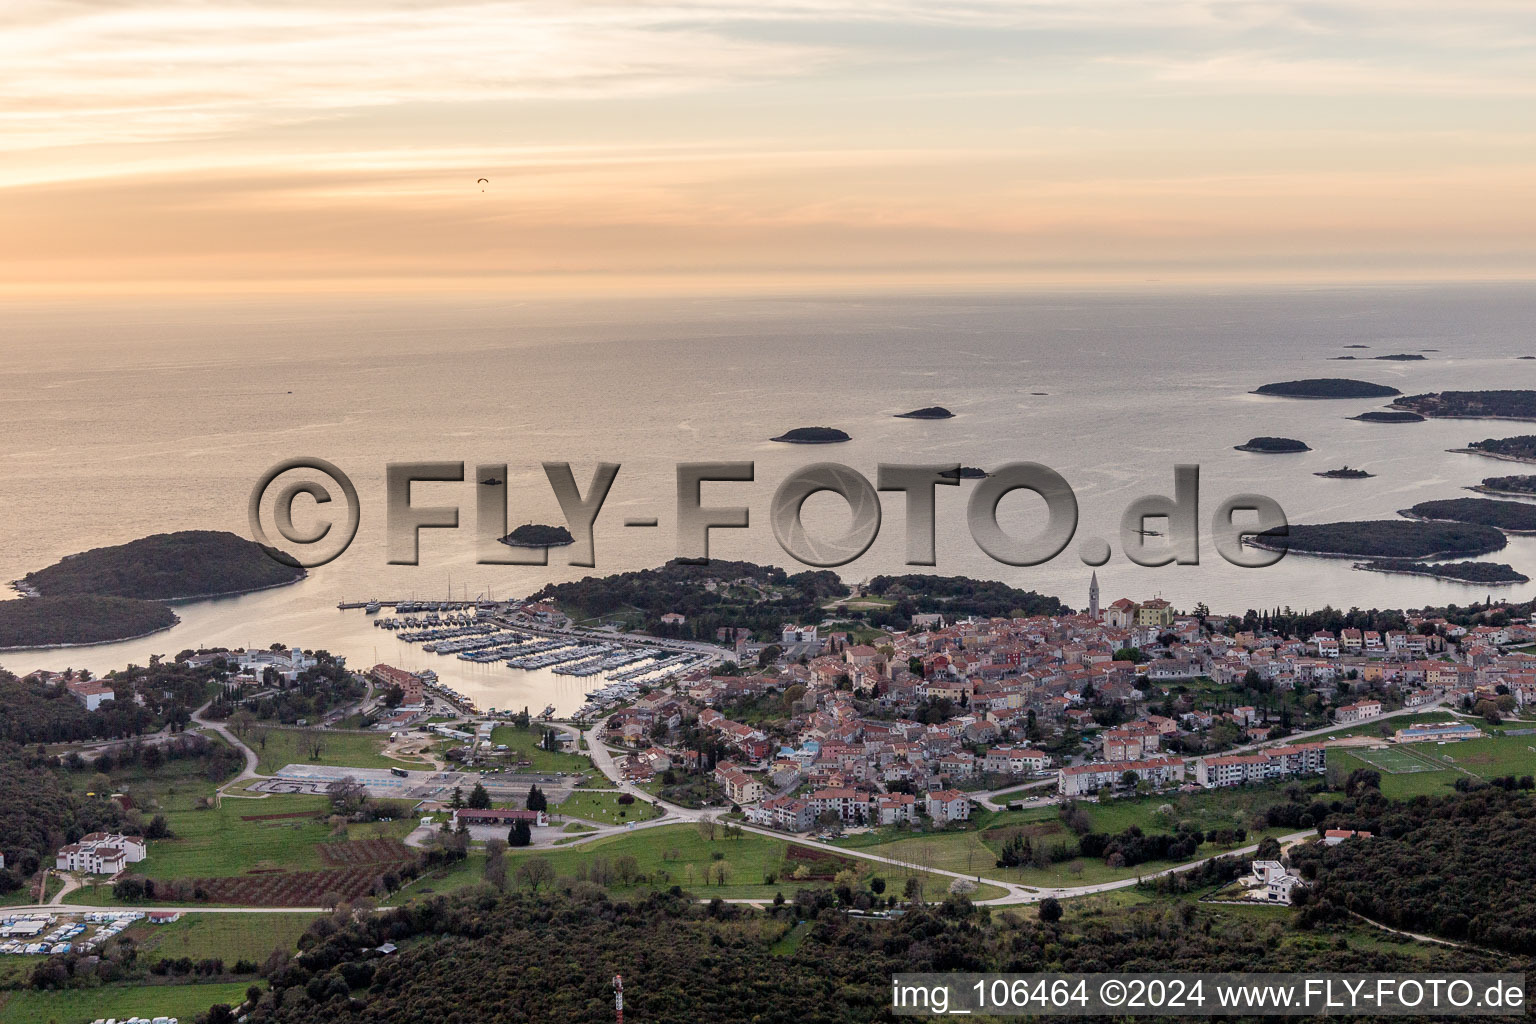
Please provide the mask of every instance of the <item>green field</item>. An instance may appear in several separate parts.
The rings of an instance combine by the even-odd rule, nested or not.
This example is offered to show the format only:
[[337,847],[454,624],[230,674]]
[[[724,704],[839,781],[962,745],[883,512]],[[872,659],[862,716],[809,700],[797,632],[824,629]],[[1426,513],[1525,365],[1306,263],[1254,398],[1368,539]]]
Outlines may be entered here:
[[574,818],[601,824],[620,824],[633,821],[644,821],[659,816],[659,811],[651,804],[638,799],[626,806],[618,802],[619,793],[610,791],[574,790],[566,800],[548,809],[557,823],[562,818]]
[[539,745],[545,727],[536,724],[524,729],[508,724],[494,726],[490,741],[495,745],[505,745],[510,749],[500,756],[512,760],[525,760],[530,762],[532,770],[538,772],[591,772],[594,766],[586,755],[544,750]]
[[[188,758],[163,763],[151,772],[138,764],[123,768],[115,768],[109,775],[114,792],[121,792],[132,798],[136,806],[147,814],[192,809],[198,800],[212,794],[218,783],[205,775],[207,761]],[[65,776],[75,790],[82,792],[90,789],[95,773],[91,768],[80,772],[68,772]],[[221,746],[228,745],[216,734],[209,732],[207,738]]]
[[[249,731],[244,741],[258,754],[258,772],[271,775],[289,763],[362,768],[387,768],[405,765],[419,768],[419,763],[396,760],[381,754],[387,739],[375,735],[317,730],[266,728],[264,737],[260,728]],[[321,747],[318,757],[312,756],[311,740]]]
[[296,950],[298,939],[316,917],[312,914],[274,912],[270,914],[245,914],[191,913],[174,923],[162,925],[137,924],[126,933],[139,943],[140,959],[151,964],[159,960],[186,957],[196,960],[211,957],[222,958],[229,969],[242,959],[261,964],[277,947],[289,952]]
[[[608,887],[616,896],[679,885],[701,898],[770,899],[780,891],[787,897],[802,888],[827,886],[828,880],[799,881],[783,876],[788,841],[746,832],[738,838],[707,840],[693,824],[652,827],[563,848],[508,851],[509,885],[516,885],[515,868],[523,859],[537,856],[548,860],[561,878],[577,877],[600,858],[612,867],[619,857],[633,856],[636,870],[647,879],[627,886],[614,879]],[[477,885],[482,881],[484,858],[477,853],[442,876],[420,879],[387,901],[396,904],[431,893],[443,893]],[[888,882],[887,893],[900,894],[909,874],[923,875],[928,896],[942,898],[952,878],[854,859],[854,867],[866,876],[878,875]],[[717,852],[730,871],[723,884],[705,877]],[[972,898],[986,899],[1004,895],[1001,889],[982,885]],[[770,873],[776,877],[773,883],[765,881]]]
[[244,1000],[248,982],[146,986],[140,985],[112,985],[95,988],[45,992],[24,990],[0,994],[0,1024],[42,1024],[55,1021],[59,1024],[87,1024],[101,1018],[171,1016],[188,1023],[214,1003],[225,1003],[235,1007]]
[[[134,873],[163,880],[238,875],[255,868],[317,869],[325,866],[315,845],[331,837],[330,826],[309,816],[248,821],[243,817],[293,813],[316,814],[329,806],[324,797],[276,796],[263,800],[225,799],[219,808],[167,814],[175,838],[151,841],[147,858],[134,867]],[[69,903],[111,903],[109,885],[88,886],[65,897]]]
[[1380,775],[1380,785],[1382,794],[1390,799],[1400,800],[1422,795],[1435,795],[1450,792],[1457,774],[1449,770],[1440,769],[1409,773],[1391,773],[1357,756],[1363,751],[1354,751],[1344,748],[1330,748],[1327,755],[1330,768],[1348,773],[1357,769],[1376,770]]
[[1419,772],[1430,772],[1438,770],[1436,766],[1402,748],[1396,747],[1375,749],[1358,748],[1351,751],[1354,756],[1383,771],[1394,774],[1409,774]]

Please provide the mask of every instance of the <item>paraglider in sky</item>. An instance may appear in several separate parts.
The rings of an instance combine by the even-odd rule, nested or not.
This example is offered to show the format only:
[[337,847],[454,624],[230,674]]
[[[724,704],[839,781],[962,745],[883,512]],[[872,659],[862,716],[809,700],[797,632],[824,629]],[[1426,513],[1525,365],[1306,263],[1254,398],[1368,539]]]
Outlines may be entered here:
[[[488,179],[482,177],[477,180],[477,183],[483,185],[488,183]],[[484,192],[484,188],[482,187],[481,191]]]

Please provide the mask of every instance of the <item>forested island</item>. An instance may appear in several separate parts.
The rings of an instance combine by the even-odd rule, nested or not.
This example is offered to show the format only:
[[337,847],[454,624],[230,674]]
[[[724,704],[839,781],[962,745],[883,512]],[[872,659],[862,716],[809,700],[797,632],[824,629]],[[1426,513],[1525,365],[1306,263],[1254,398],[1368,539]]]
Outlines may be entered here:
[[1310,447],[1299,440],[1288,438],[1269,436],[1260,436],[1252,438],[1243,445],[1234,446],[1235,450],[1254,453],[1276,454],[1281,453],[1295,453],[1311,451]]
[[850,435],[840,429],[819,426],[794,428],[783,434],[769,439],[777,442],[801,444],[821,444],[845,442],[851,440]]
[[1521,435],[1500,439],[1488,439],[1472,442],[1466,448],[1449,450],[1458,453],[1476,454],[1510,461],[1536,463],[1536,435]]
[[1536,420],[1536,390],[1521,390],[1450,391],[1402,397],[1391,403],[1393,407],[1411,410],[1428,417],[1443,418],[1486,418],[1520,420]]
[[1505,501],[1483,498],[1456,498],[1421,502],[1398,513],[1410,518],[1485,525],[1512,532],[1528,533],[1536,530],[1536,505],[1523,502]]
[[1369,359],[1391,361],[1418,361],[1426,359],[1424,355],[1400,353],[1398,354],[1381,355],[1370,357],[1359,357],[1352,355],[1335,356],[1330,358],[1337,361],[1353,361],[1361,359]]
[[1395,388],[1359,380],[1343,378],[1315,378],[1267,384],[1256,389],[1251,393],[1268,396],[1319,399],[1369,398],[1398,396],[1402,393]]
[[990,476],[985,470],[975,467],[962,466],[954,470],[944,470],[939,473],[940,477],[959,479],[983,479]]
[[1382,559],[1357,563],[1353,568],[1370,571],[1406,575],[1424,576],[1455,582],[1494,585],[1519,584],[1529,582],[1529,577],[1519,572],[1508,564],[1482,561],[1469,561],[1429,564],[1407,560]]
[[1422,559],[1472,557],[1500,550],[1508,544],[1504,532],[1491,526],[1474,524],[1396,520],[1368,520],[1305,525],[1290,524],[1286,534],[1258,534],[1247,541],[1260,548],[1327,557],[1359,557],[1377,559]]
[[1394,423],[1423,422],[1425,417],[1415,412],[1403,410],[1373,410],[1348,418],[1354,421],[1381,423]]
[[574,538],[565,526],[558,526],[529,523],[519,526],[506,536],[501,538],[501,542],[510,546],[535,548],[566,546],[574,543]]
[[1316,476],[1333,479],[1359,479],[1370,478],[1375,475],[1363,470],[1344,466],[1345,467],[1313,473]]
[[95,644],[140,637],[171,627],[180,620],[168,606],[160,602],[104,595],[65,594],[56,596],[28,597],[0,602],[0,649],[27,648]]
[[1536,476],[1526,475],[1509,475],[1484,478],[1479,485],[1475,485],[1469,489],[1485,493],[1527,496],[1536,496]]
[[39,595],[93,594],[160,601],[168,601],[243,593],[298,582],[306,573],[284,554],[225,531],[183,531],[155,535],[120,545],[98,548],[68,556],[51,566],[26,575],[21,582]]
[[904,413],[897,414],[897,418],[921,419],[931,420],[953,418],[955,414],[946,408],[939,406],[931,406]]

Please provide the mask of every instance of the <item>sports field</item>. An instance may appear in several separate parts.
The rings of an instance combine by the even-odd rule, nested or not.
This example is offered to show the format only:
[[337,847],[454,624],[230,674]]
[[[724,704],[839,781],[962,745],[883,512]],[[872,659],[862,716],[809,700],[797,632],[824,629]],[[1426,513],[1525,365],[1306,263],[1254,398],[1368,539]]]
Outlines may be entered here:
[[1392,774],[1406,774],[1439,770],[1439,767],[1428,763],[1423,759],[1401,748],[1356,749],[1350,751],[1356,757],[1385,772]]

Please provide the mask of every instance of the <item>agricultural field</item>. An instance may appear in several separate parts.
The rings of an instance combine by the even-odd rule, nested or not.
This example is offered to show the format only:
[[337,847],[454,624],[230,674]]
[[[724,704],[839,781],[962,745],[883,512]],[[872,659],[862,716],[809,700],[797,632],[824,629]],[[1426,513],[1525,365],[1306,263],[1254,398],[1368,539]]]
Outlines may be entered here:
[[[711,842],[693,824],[655,827],[591,841],[565,848],[508,851],[508,885],[516,885],[516,866],[527,857],[543,857],[562,879],[590,875],[595,864],[606,867],[608,888],[617,895],[679,885],[704,898],[771,899],[779,892],[789,897],[801,888],[829,885],[835,872],[849,866],[866,877],[878,875],[887,881],[887,894],[900,893],[909,874],[919,874],[929,895],[943,895],[952,879],[821,851],[749,832],[730,839],[719,833]],[[482,884],[484,856],[477,853],[440,876],[429,876],[415,882],[385,902],[400,903],[432,893],[442,893]],[[647,879],[626,884],[617,877],[615,867],[625,856],[634,858],[634,871]],[[972,898],[985,899],[1003,895],[997,887],[981,886]],[[717,863],[727,864],[727,876],[722,882],[712,871]],[[800,879],[792,877],[802,867]]]
[[383,736],[307,729],[265,728],[258,727],[249,730],[244,740],[258,755],[258,772],[271,775],[289,763],[362,768],[419,767],[419,763],[402,761],[387,757],[382,752],[387,739]]
[[94,988],[57,991],[20,990],[0,994],[0,1024],[40,1024],[47,1021],[62,1024],[87,1024],[100,1018],[111,1018],[168,1016],[189,1022],[213,1004],[223,1003],[235,1006],[243,1001],[249,982],[207,984],[111,985]]
[[549,808],[551,815],[557,823],[563,818],[573,818],[601,824],[622,824],[628,822],[644,821],[659,816],[659,811],[650,803],[637,799],[627,805],[619,802],[620,793],[613,791],[574,790],[566,800]]
[[195,960],[210,957],[222,958],[230,968],[243,959],[260,965],[278,947],[290,952],[296,949],[299,938],[315,918],[313,914],[276,912],[271,914],[240,914],[190,913],[179,921],[163,925],[135,924],[127,934],[139,943],[140,959],[150,964],[160,960],[187,957]]
[[511,724],[501,724],[494,727],[491,738],[493,745],[506,745],[510,750],[499,756],[511,760],[527,760],[534,772],[590,772],[594,770],[590,760],[586,755],[545,750],[538,746],[546,727],[535,724],[523,729]]

